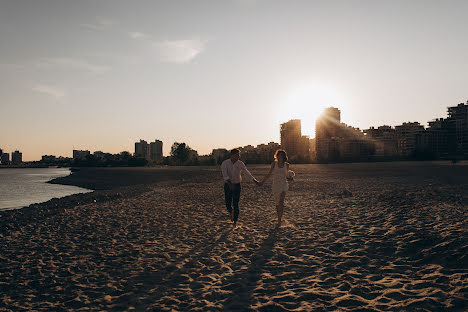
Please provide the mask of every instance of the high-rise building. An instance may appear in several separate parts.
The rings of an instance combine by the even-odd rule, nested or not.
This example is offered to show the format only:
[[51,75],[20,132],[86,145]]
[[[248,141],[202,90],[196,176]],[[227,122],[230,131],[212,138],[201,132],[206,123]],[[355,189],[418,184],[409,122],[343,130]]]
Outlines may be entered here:
[[326,108],[316,122],[316,135],[315,140],[316,157],[318,161],[327,160],[333,158],[337,158],[339,152],[337,148],[337,142],[335,142],[339,137],[341,125],[340,115],[340,111],[338,108],[330,107]]
[[423,134],[425,130],[423,126],[418,122],[406,122],[401,125],[395,127],[395,131],[396,135],[399,140],[399,144],[398,148],[401,155],[405,157],[409,157],[414,156],[417,146],[417,136]]
[[293,119],[280,125],[280,132],[281,146],[287,153],[289,157],[293,157],[300,156],[304,157],[308,156],[309,152],[309,146],[308,137],[302,136],[301,127],[301,119]]
[[12,153],[11,157],[13,166],[14,165],[18,165],[22,163],[22,153],[17,150],[16,150]]
[[154,142],[150,142],[149,149],[150,160],[161,160],[163,157],[163,150],[162,152],[163,146],[163,142],[159,140],[155,140]]
[[7,165],[11,162],[9,161],[10,159],[9,153],[2,153],[1,157],[1,161],[2,165]]
[[395,130],[392,126],[384,125],[377,128],[371,127],[363,132],[366,134],[367,139],[371,140],[374,144],[375,148],[375,157],[380,158],[384,158],[391,159],[399,157],[398,146],[399,146],[398,141]]
[[448,118],[438,118],[429,122],[429,126],[424,134],[419,134],[417,137],[417,142],[419,145],[424,144],[431,157],[436,159],[463,158],[468,159],[468,101],[467,104],[460,103],[456,106],[450,107],[447,108],[448,114]]
[[135,151],[134,155],[137,157],[148,159],[149,159],[150,152],[148,143],[144,140],[139,139],[141,140],[140,141],[135,143]]
[[340,121],[341,113],[338,108],[328,107],[316,121],[316,139],[315,143],[316,159],[320,161],[337,161],[344,160],[348,161],[368,159],[374,152],[373,142],[367,139],[360,129],[349,126]]
[[468,100],[466,105],[461,103],[456,106],[452,107],[448,107],[448,113],[447,124],[449,132],[449,141],[451,136],[453,142],[449,142],[449,149],[451,149],[451,155],[464,156],[464,158],[468,158]]

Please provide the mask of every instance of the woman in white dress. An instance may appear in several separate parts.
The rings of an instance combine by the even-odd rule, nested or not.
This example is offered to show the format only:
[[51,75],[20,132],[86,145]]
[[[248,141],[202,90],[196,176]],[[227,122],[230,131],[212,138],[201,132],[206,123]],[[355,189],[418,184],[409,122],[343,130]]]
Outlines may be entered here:
[[284,150],[280,149],[276,151],[274,156],[275,160],[271,165],[270,171],[260,183],[262,186],[272,174],[273,175],[272,192],[274,196],[276,204],[276,208],[278,220],[277,226],[280,227],[281,225],[284,208],[284,202],[286,194],[288,190],[288,184],[287,180],[291,180],[294,173],[291,171],[289,171],[289,166],[287,154]]

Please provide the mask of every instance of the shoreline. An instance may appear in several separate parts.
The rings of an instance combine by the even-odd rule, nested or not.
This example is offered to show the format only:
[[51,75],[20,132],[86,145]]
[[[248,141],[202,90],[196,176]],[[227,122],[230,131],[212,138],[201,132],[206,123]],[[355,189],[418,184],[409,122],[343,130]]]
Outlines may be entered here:
[[124,186],[128,186],[152,184],[171,181],[183,181],[192,179],[201,180],[209,178],[214,178],[218,173],[218,167],[117,167],[113,168],[89,167],[80,167],[78,171],[74,171],[70,167],[71,174],[67,176],[54,179],[46,183],[78,186],[93,190],[109,190]]
[[[185,183],[190,181],[199,182],[204,182],[217,179],[221,181],[220,166],[168,166],[166,167],[114,167],[110,168],[94,167],[67,167],[70,171],[69,175],[44,182],[45,183],[75,186],[86,189],[91,192],[73,194],[48,200],[44,202],[35,203],[25,206],[0,210],[0,217],[2,212],[21,210],[29,208],[45,207],[61,205],[69,206],[106,198],[114,198],[113,193],[123,196],[127,193],[135,195],[149,190],[148,185]],[[330,172],[337,171],[343,175],[355,174],[356,167],[361,168],[375,167],[381,169],[387,167],[406,167],[417,171],[418,167],[429,165],[439,169],[438,171],[449,170],[454,172],[459,168],[463,170],[468,167],[468,160],[454,164],[443,161],[401,161],[399,162],[366,162],[322,164],[294,164],[293,167],[306,167],[313,166],[330,168]],[[259,164],[246,165],[252,173],[269,168],[269,165]],[[462,182],[463,178],[455,177],[444,180],[444,182],[455,183]],[[411,177],[411,173],[400,170],[393,174]],[[93,199],[91,194],[96,194]]]
[[175,167],[165,168],[154,167],[150,168],[144,167],[91,168],[80,168],[74,172],[71,167],[67,167],[70,171],[69,175],[63,177],[55,178],[44,183],[74,186],[82,188],[89,191],[51,199],[43,202],[33,203],[29,205],[19,207],[3,209],[0,210],[0,216],[5,212],[21,210],[40,209],[50,210],[54,207],[62,206],[68,208],[70,208],[80,204],[106,201],[118,198],[135,196],[149,190],[149,185],[154,185],[162,183],[171,184],[182,183],[189,180],[205,180],[214,176],[217,168],[203,167],[188,167],[193,169],[187,170],[187,167]]

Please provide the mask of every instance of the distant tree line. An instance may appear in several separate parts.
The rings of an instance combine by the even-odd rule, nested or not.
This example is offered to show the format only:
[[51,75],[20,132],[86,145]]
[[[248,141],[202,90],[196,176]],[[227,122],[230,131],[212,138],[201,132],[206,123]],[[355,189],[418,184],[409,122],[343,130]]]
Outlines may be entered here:
[[128,151],[124,151],[118,154],[112,154],[106,153],[98,157],[98,156],[92,154],[87,155],[85,159],[75,159],[71,161],[70,165],[80,167],[127,167],[150,166],[160,165],[181,166],[215,165],[218,161],[213,157],[209,158],[200,162],[197,152],[184,143],[175,142],[171,148],[170,156],[164,157],[160,160],[148,160],[144,158],[131,155]]
[[94,155],[87,155],[85,159],[75,159],[72,161],[73,166],[84,167],[132,167],[145,166],[149,163],[146,159],[139,157],[132,156],[128,151],[124,151],[118,154],[109,154],[107,153],[102,156],[98,157]]

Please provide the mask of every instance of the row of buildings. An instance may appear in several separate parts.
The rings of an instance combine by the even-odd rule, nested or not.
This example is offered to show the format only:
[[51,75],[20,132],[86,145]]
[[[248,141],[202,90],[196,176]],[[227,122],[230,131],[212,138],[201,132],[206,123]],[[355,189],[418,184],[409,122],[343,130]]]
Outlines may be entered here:
[[16,150],[15,151],[11,153],[11,161],[10,158],[10,154],[6,152],[4,152],[1,148],[0,150],[0,164],[3,165],[18,165],[22,164],[22,154],[20,151]]
[[[418,122],[405,122],[394,127],[386,125],[370,128],[362,131],[358,128],[353,127],[341,122],[341,113],[338,108],[328,107],[316,121],[316,136],[312,139],[302,134],[301,120],[297,119],[290,120],[280,125],[280,143],[271,142],[255,146],[249,145],[239,148],[242,154],[242,159],[248,163],[268,163],[272,161],[275,151],[280,148],[285,149],[292,162],[312,162],[363,161],[408,159],[468,159],[468,103],[461,103],[456,106],[448,107],[448,118],[439,118],[429,122],[427,129]],[[135,156],[142,157],[151,160],[159,160],[163,158],[162,151],[162,142],[158,140],[149,144],[143,140],[135,143]],[[229,151],[224,148],[213,149],[210,155],[198,156],[195,150],[192,158],[197,158],[202,163],[220,163],[229,157]]]
[[[241,147],[242,159],[248,163],[268,163],[272,161],[275,151],[280,148],[285,149],[292,162],[309,162],[313,161],[324,162],[410,159],[468,159],[468,103],[461,103],[447,109],[448,114],[447,118],[438,118],[429,122],[427,128],[417,122],[408,122],[392,127],[387,125],[372,127],[363,131],[341,122],[341,113],[338,108],[328,107],[316,121],[316,135],[313,140],[302,134],[300,119],[293,119],[280,125],[280,135],[281,143],[271,142],[255,146],[249,145]],[[163,160],[163,141],[157,140],[149,143],[144,140],[136,141],[134,156],[145,160],[159,162]],[[203,164],[218,164],[229,157],[229,151],[224,148],[213,149],[210,155],[199,156],[197,152],[190,149],[189,159],[194,159]],[[103,159],[109,155],[98,150],[92,154],[89,150],[73,150],[73,161],[84,161],[91,158],[98,159]],[[0,165],[18,165],[22,163],[22,153],[17,150],[10,154],[4,152],[0,148]],[[52,155],[45,155],[41,157],[43,163],[53,163],[59,161],[69,160],[62,157],[58,158]]]
[[359,128],[355,128],[346,124],[341,122],[341,113],[339,109],[331,107],[324,110],[321,116],[316,120],[315,155],[315,159],[320,162],[331,161],[351,161],[368,160],[374,154],[375,150],[374,144],[366,138],[366,134],[362,132]]
[[316,122],[316,147],[315,152],[317,161],[325,162],[330,161],[374,160],[383,159],[387,160],[400,159],[468,159],[468,102],[465,104],[461,103],[456,106],[448,107],[448,118],[439,118],[429,122],[427,128],[417,122],[408,122],[392,127],[387,125],[376,127],[372,127],[363,131],[340,122],[340,111],[336,108],[327,108]]

